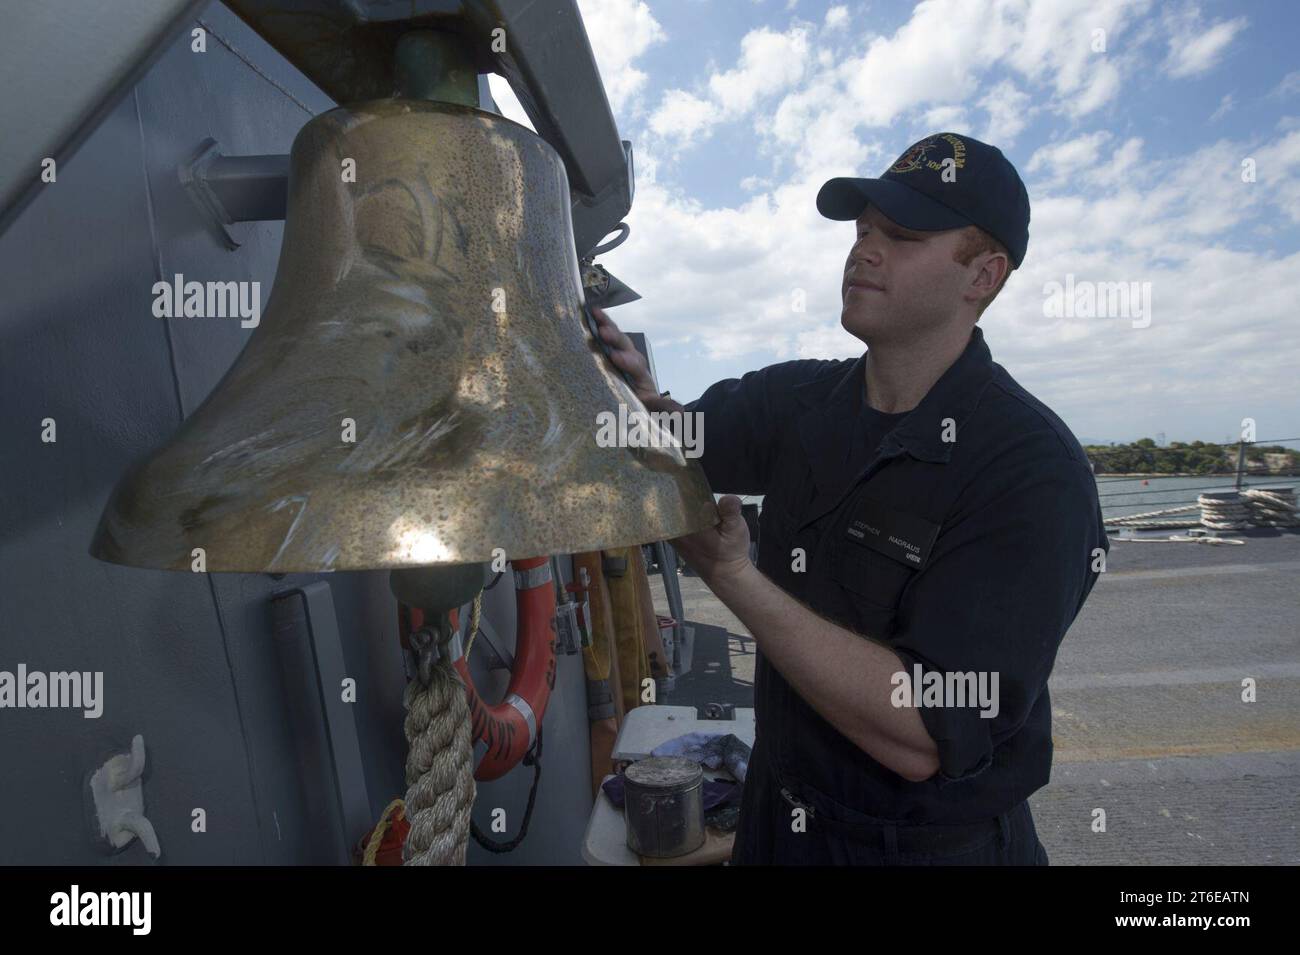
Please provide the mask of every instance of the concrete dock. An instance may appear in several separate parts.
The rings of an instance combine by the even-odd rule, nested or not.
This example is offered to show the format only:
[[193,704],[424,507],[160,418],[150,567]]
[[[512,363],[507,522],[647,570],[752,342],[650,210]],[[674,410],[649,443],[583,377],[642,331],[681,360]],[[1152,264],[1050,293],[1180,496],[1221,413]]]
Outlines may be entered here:
[[[1232,533],[1244,546],[1113,540],[1107,569],[1063,642],[1050,684],[1056,754],[1051,783],[1030,799],[1039,833],[1053,864],[1300,864],[1300,532],[1255,530]],[[715,702],[753,705],[754,642],[736,618],[693,576],[680,576],[686,619],[704,624],[693,650],[693,665],[666,702],[677,705]],[[1243,679],[1255,680],[1256,702],[1242,702]],[[651,576],[657,607],[667,607],[660,578]],[[1105,831],[1094,831],[1097,808],[1105,811]]]

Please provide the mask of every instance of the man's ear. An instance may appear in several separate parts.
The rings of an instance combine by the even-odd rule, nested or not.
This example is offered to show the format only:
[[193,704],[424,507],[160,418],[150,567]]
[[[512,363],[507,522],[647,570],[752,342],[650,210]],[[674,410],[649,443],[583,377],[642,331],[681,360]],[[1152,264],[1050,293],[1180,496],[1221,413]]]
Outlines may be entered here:
[[1000,252],[992,252],[988,257],[981,271],[981,284],[984,280],[984,274],[987,273],[989,287],[995,289],[1001,285],[1010,271],[1010,264],[1008,255]]
[[977,304],[990,302],[1000,289],[1010,271],[1009,256],[1000,252],[989,252],[982,256],[983,261],[973,279],[970,288],[977,299]]

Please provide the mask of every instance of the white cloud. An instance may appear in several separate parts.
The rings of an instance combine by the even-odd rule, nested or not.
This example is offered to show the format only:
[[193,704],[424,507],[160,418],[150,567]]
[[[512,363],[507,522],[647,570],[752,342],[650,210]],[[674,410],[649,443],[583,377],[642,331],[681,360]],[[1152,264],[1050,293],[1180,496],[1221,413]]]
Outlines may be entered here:
[[1210,122],[1215,122],[1222,118],[1235,107],[1235,99],[1232,93],[1227,93],[1222,98],[1218,106],[1210,117]]
[[[813,172],[749,198],[737,207],[711,209],[663,184],[638,181],[637,198],[628,220],[633,238],[601,261],[644,296],[644,301],[620,308],[617,321],[652,331],[655,342],[661,339],[692,343],[687,348],[715,361],[798,357],[802,335],[816,328],[828,312],[839,315],[839,276],[851,239],[852,223],[830,223],[817,214],[812,199],[824,176]],[[807,295],[807,312],[795,312],[792,297],[798,288]],[[841,349],[851,354],[854,341],[842,331]]]
[[1104,145],[1112,139],[1112,134],[1104,130],[1082,135],[1042,147],[1032,154],[1026,168],[1030,174],[1044,169],[1053,180],[1064,180],[1072,175],[1079,174],[1096,164]]
[[947,0],[927,0],[916,7],[910,20],[891,36],[872,39],[865,53],[844,63],[845,93],[855,105],[862,124],[873,126],[888,126],[904,111],[923,105],[950,104],[966,95],[974,84],[974,70],[991,65],[999,54],[994,38],[1000,33],[1000,19],[988,3]]
[[796,28],[782,34],[765,28],[749,32],[742,40],[740,62],[737,68],[710,76],[708,85],[713,98],[728,116],[740,115],[751,110],[760,98],[793,85],[801,78],[808,58],[808,38],[805,30]]
[[958,105],[944,105],[931,108],[924,113],[923,122],[926,128],[933,131],[948,131],[961,132],[969,128],[965,107]]
[[863,352],[862,342],[850,335],[837,322],[833,324],[825,324],[809,330],[799,332],[795,337],[795,346],[791,357],[801,359],[839,359],[856,357]]
[[1252,158],[1256,159],[1257,181],[1254,185],[1267,191],[1275,204],[1292,222],[1300,224],[1300,128],[1291,132],[1277,142],[1259,149]]
[[1130,137],[1114,150],[1108,162],[1097,164],[1087,170],[1085,181],[1090,187],[1116,188],[1129,184],[1141,158],[1143,146],[1143,139],[1136,137]]
[[[1035,112],[1042,110],[1077,118],[1096,112],[1118,96],[1125,72],[1139,65],[1136,50],[1121,54],[1093,52],[1093,30],[1105,30],[1113,45],[1129,20],[1146,10],[1149,0],[1059,0],[1013,3],[1002,0],[924,0],[892,35],[873,37],[864,47],[835,58],[825,29],[817,38],[815,55],[807,56],[802,37],[759,30],[772,38],[772,64],[788,60],[760,93],[748,93],[757,65],[743,61],[736,71],[716,75],[708,82],[720,107],[711,120],[721,122],[761,101],[763,93],[789,87],[769,117],[760,117],[757,129],[781,148],[795,147],[797,168],[809,169],[808,149],[822,151],[854,141],[858,128],[897,128],[901,118],[916,136],[940,127],[970,129],[966,108],[974,105],[988,114],[984,137],[1011,144]],[[1027,80],[1031,88],[1047,90],[1047,100],[1036,106],[1015,78],[987,76],[999,66]],[[747,83],[735,80],[746,93],[723,100],[716,95],[727,77],[750,77]],[[820,138],[829,132],[835,137],[830,144]],[[901,145],[894,142],[886,152],[895,152]]]
[[979,105],[990,114],[988,124],[980,138],[1004,149],[1014,143],[1015,139],[1028,123],[1030,97],[1009,80],[1003,80],[990,90],[988,94],[980,100]]
[[648,123],[649,130],[679,149],[705,138],[713,125],[746,116],[765,98],[795,86],[803,76],[809,61],[809,43],[807,31],[800,26],[781,33],[762,28],[751,31],[742,38],[739,61],[735,68],[713,73],[704,84],[707,92],[704,97],[682,89],[666,90]]
[[1275,98],[1283,98],[1294,94],[1300,91],[1300,70],[1296,70],[1288,73],[1284,76],[1275,88],[1270,92],[1269,96]]
[[617,121],[621,120],[625,110],[631,110],[638,95],[644,88],[647,75],[633,64],[651,46],[666,40],[665,31],[654,17],[648,4],[640,0],[579,0],[579,8],[610,105]]
[[665,95],[661,103],[649,120],[648,127],[651,132],[661,137],[673,139],[677,145],[687,145],[703,130],[707,129],[717,120],[718,108],[714,103],[699,98],[683,90],[670,90]]
[[[1120,85],[1121,39],[1126,24],[1144,13],[1148,5],[1144,0],[1129,4],[1119,0],[1056,0],[1029,4],[1008,31],[1006,62],[1034,85],[1051,84],[1055,108],[1075,117],[1086,115],[1100,108],[1116,95]],[[1094,50],[1094,40],[1099,36],[1106,40],[1105,53]]]
[[828,9],[824,19],[824,25],[830,29],[839,29],[844,27],[848,23],[849,17],[849,11],[847,7],[843,5],[839,5]]
[[1248,21],[1243,16],[1227,21],[1220,21],[1207,26],[1202,23],[1199,9],[1194,6],[1168,16],[1171,27],[1168,56],[1165,63],[1165,70],[1171,77],[1180,78],[1196,75],[1207,71],[1216,65],[1235,36],[1248,25]]
[[1073,117],[1085,116],[1099,109],[1117,96],[1121,83],[1120,68],[1112,61],[1100,61],[1094,68],[1088,81],[1078,94],[1066,99],[1066,111]]
[[[1115,137],[1076,137],[1035,153],[1035,166],[1046,173],[1073,172],[1055,188],[1030,187],[1034,202],[1029,255],[983,320],[995,356],[1069,421],[1087,421],[1086,431],[1123,436],[1139,423],[1146,407],[1157,423],[1175,412],[1210,420],[1228,409],[1239,418],[1254,404],[1295,397],[1293,362],[1300,340],[1287,303],[1300,283],[1300,252],[1282,256],[1242,249],[1230,240],[1236,227],[1285,213],[1300,221],[1300,191],[1288,195],[1282,187],[1300,174],[1300,130],[1259,147],[1260,183],[1241,183],[1238,159],[1247,152],[1245,144],[1221,141],[1169,159],[1142,158],[1142,140],[1130,137],[1111,152]],[[1063,282],[1068,273],[1081,282],[1151,282],[1153,315],[1148,329],[1121,319],[1046,319],[1043,315],[1044,283]],[[1243,367],[1249,361],[1249,386],[1224,370]],[[1195,405],[1195,413],[1177,406]]]

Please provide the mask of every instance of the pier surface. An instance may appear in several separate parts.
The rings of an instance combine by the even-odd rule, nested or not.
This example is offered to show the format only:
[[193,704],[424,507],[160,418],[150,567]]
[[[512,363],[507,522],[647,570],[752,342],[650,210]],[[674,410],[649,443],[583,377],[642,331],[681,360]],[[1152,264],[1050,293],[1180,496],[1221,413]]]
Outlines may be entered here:
[[[1112,541],[1107,569],[1063,642],[1051,680],[1055,757],[1051,783],[1031,798],[1037,828],[1053,864],[1300,864],[1300,532],[1247,531],[1235,535],[1245,546]],[[686,619],[706,625],[694,645],[692,671],[679,679],[668,703],[677,705],[716,702],[752,706],[753,641],[738,620],[694,576],[680,576]],[[1242,702],[1243,680],[1255,681],[1256,703]],[[651,576],[657,607],[667,607],[660,578]],[[1105,811],[1105,831],[1094,831],[1097,808]]]

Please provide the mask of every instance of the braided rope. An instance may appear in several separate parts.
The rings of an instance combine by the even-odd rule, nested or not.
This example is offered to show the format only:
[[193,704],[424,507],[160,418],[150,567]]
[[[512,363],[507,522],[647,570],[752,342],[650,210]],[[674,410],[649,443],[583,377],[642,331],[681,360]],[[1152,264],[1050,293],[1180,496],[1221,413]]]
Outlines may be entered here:
[[1203,526],[1198,518],[1179,521],[1162,521],[1158,520],[1136,521],[1121,524],[1115,520],[1107,521],[1108,524],[1142,530],[1147,529],[1167,529],[1171,530],[1197,528]]
[[1190,518],[1175,520],[1155,520],[1151,519],[1170,515],[1184,513],[1198,510],[1199,504],[1187,505],[1145,512],[1106,520],[1107,525],[1143,529],[1176,529],[1200,526],[1200,518]]
[[[449,661],[445,646],[453,633],[445,618],[438,628],[439,659],[430,666],[422,662],[419,676],[407,685],[403,700],[407,711],[404,728],[409,747],[406,768],[406,812],[411,828],[403,847],[404,865],[464,865],[475,791],[470,717],[465,688]],[[433,649],[427,643],[416,651],[423,656]]]
[[[1106,523],[1111,526],[1141,529],[1173,529],[1203,527],[1218,530],[1237,530],[1252,527],[1300,527],[1300,517],[1297,513],[1294,492],[1291,488],[1251,489],[1200,494],[1196,503],[1108,519]],[[1192,517],[1190,513],[1199,510],[1199,517]],[[1173,518],[1180,514],[1189,514],[1184,518]]]
[[1214,492],[1202,493],[1198,497],[1198,504],[1201,509],[1201,524],[1208,528],[1220,530],[1235,530],[1250,527],[1250,511],[1237,491]]
[[1300,527],[1300,514],[1297,513],[1294,488],[1278,488],[1268,490],[1260,489],[1247,489],[1244,493],[1252,522],[1257,526],[1270,527]]
[[1129,538],[1117,537],[1110,539],[1113,541],[1139,543],[1187,542],[1210,545],[1245,545],[1245,540],[1205,536],[1171,535],[1164,538],[1141,538],[1133,537]]

